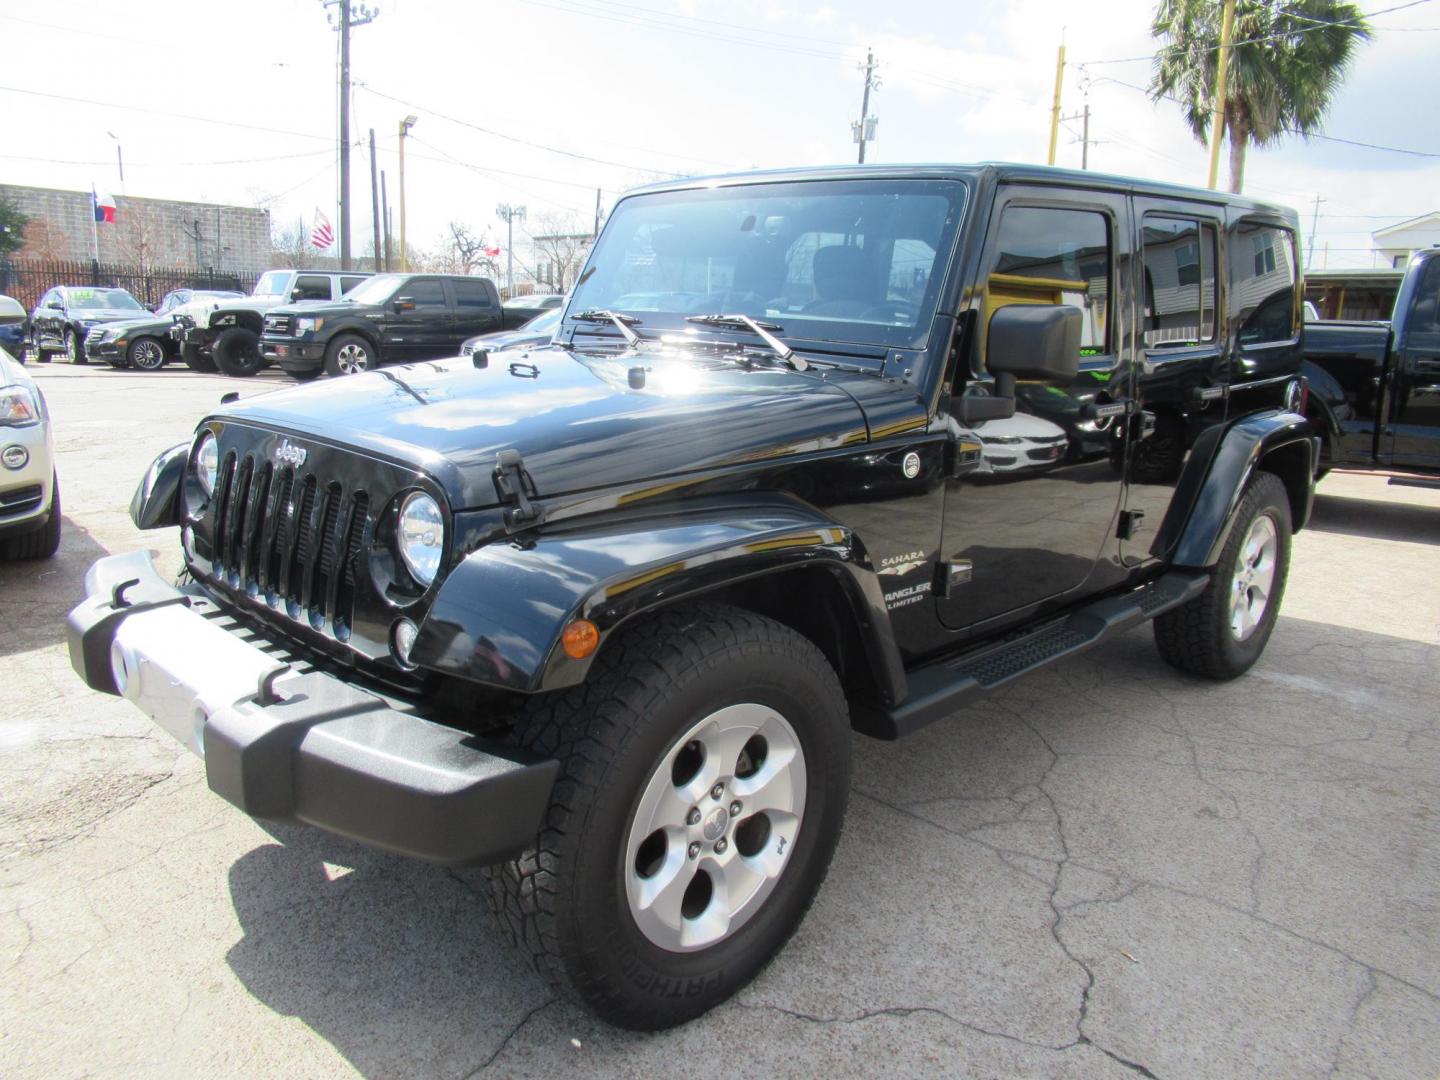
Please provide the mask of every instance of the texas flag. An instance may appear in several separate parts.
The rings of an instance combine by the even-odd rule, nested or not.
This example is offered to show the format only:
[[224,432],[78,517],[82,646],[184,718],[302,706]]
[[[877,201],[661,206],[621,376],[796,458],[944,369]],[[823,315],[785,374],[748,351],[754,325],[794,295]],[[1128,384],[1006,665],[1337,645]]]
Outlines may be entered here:
[[98,223],[115,223],[117,214],[117,208],[113,196],[106,194],[97,194],[92,186],[92,196],[94,221]]
[[498,257],[501,253],[501,247],[497,245],[495,246],[487,246],[482,249],[483,254],[487,257],[493,258]]

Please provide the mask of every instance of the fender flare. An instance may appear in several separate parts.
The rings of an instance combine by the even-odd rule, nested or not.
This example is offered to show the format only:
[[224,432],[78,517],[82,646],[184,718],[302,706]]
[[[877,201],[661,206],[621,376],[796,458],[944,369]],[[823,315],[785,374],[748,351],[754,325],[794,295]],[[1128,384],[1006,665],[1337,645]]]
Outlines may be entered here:
[[1175,549],[1170,563],[1179,567],[1208,568],[1215,564],[1226,541],[1245,488],[1254,472],[1264,468],[1279,474],[1290,496],[1293,528],[1298,532],[1308,520],[1314,492],[1314,476],[1318,463],[1318,436],[1305,416],[1282,409],[1270,409],[1245,416],[1223,429],[1211,429],[1217,437],[1198,441],[1177,487],[1176,496],[1158,532],[1151,552],[1159,554]]
[[421,667],[508,690],[533,694],[583,683],[593,658],[571,659],[560,645],[562,631],[573,619],[589,619],[600,629],[601,645],[630,619],[661,606],[750,579],[801,568],[828,570],[851,611],[879,696],[898,700],[905,692],[906,678],[879,581],[859,540],[846,528],[809,506],[791,500],[740,503],[719,503],[670,517],[614,517],[486,545],[464,558],[445,579],[411,649],[411,660]]
[[132,497],[130,505],[130,516],[137,529],[147,530],[181,525],[180,491],[192,443],[188,441],[176,445],[162,452],[150,465]]

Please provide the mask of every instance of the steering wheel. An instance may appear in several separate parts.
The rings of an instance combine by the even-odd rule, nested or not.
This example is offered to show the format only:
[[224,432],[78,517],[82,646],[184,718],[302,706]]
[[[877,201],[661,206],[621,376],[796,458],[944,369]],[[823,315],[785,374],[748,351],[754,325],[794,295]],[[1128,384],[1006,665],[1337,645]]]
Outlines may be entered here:
[[866,320],[878,320],[913,323],[918,315],[918,307],[910,302],[890,299],[866,309],[860,317]]

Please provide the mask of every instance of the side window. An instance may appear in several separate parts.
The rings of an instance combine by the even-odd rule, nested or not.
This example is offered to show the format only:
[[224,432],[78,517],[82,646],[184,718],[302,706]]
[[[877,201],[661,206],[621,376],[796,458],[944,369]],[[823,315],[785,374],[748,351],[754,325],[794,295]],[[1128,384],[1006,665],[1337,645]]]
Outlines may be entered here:
[[328,300],[332,298],[330,278],[326,276],[301,274],[297,278],[292,290],[292,297],[296,300]]
[[1213,225],[1190,219],[1171,218],[1147,214],[1142,221],[1144,291],[1143,298],[1143,341],[1146,348],[1171,348],[1197,345],[1215,340],[1216,254],[1217,231]]
[[984,287],[983,317],[985,326],[996,309],[1012,304],[1062,304],[1076,307],[1082,314],[1081,355],[1086,358],[1111,352],[1109,305],[1113,293],[1110,226],[1109,218],[1099,211],[1016,206],[1005,207]]
[[1288,229],[1242,221],[1235,229],[1228,256],[1231,278],[1232,304],[1235,314],[1240,345],[1249,346],[1291,341],[1296,335],[1294,291],[1296,268],[1294,236]]
[[342,276],[340,279],[340,288],[341,294],[347,293],[357,285],[366,279],[362,277],[352,276]]
[[1425,334],[1429,340],[1440,334],[1440,257],[1429,259],[1419,281],[1412,307],[1407,317],[1409,334]]
[[484,282],[480,280],[453,280],[452,283],[458,308],[467,312],[479,309],[486,309],[494,307],[488,290]]
[[442,282],[438,279],[422,279],[413,280],[401,290],[402,294],[409,296],[417,308],[447,308],[447,303]]

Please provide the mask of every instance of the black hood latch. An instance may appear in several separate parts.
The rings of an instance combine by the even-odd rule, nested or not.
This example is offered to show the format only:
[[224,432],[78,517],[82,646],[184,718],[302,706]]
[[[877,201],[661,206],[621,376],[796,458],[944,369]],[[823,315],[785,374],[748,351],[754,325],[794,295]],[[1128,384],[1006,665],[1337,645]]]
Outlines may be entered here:
[[493,477],[498,496],[505,507],[504,520],[507,531],[512,532],[544,523],[546,514],[544,506],[534,499],[538,499],[538,493],[533,479],[525,468],[522,456],[518,450],[509,449],[498,452]]

